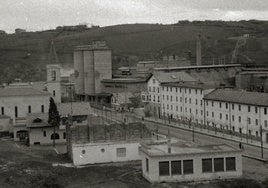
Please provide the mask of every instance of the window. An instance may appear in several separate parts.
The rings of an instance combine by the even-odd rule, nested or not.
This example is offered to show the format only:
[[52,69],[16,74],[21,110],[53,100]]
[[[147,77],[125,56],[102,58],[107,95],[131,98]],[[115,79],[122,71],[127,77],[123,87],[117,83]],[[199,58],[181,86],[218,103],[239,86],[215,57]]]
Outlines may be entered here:
[[255,113],[258,113],[258,109],[259,108],[255,107]]
[[59,139],[59,134],[57,133],[54,134],[54,132],[51,136],[51,140],[53,140],[54,137],[55,141],[57,139]]
[[239,116],[239,123],[241,123],[241,116]]
[[160,89],[158,87],[157,89],[157,93],[160,93]]
[[212,159],[211,158],[209,159],[202,159],[202,172],[212,172]]
[[251,124],[251,118],[248,118],[248,124]]
[[202,101],[201,99],[200,104],[202,107]]
[[169,161],[162,161],[164,162],[159,162],[159,176],[169,176]]
[[207,110],[207,116],[209,116],[209,112]]
[[196,105],[198,105],[198,100],[196,98]]
[[41,112],[44,113],[44,105],[41,105]]
[[208,106],[208,101],[206,101],[206,106]]
[[214,158],[214,171],[217,172],[223,172],[224,170],[224,159],[222,158]]
[[55,81],[56,79],[56,71],[54,69],[52,72],[51,70],[51,75],[52,81]]
[[155,83],[155,79],[152,79],[153,83]]
[[176,102],[178,102],[178,96],[176,96]]
[[258,125],[258,119],[255,119],[255,124]]
[[234,110],[234,104],[232,104],[232,110]]
[[195,89],[195,94],[197,94],[197,89]]
[[185,103],[187,103],[187,98],[185,98]]
[[214,119],[214,112],[212,112],[212,116]]
[[19,107],[15,106],[15,116],[17,119],[18,115],[18,108]]
[[31,113],[31,106],[28,106],[28,113]]
[[4,115],[5,114],[4,109],[4,107],[1,107],[1,115]]
[[228,120],[228,114],[226,114],[226,120]]
[[66,132],[63,132],[63,139],[66,139]]
[[57,95],[56,94],[54,89],[53,92],[53,96]]
[[174,175],[178,175],[182,174],[181,167],[181,161],[171,161],[171,174]]
[[151,87],[149,87],[149,92],[151,92]]
[[266,116],[267,112],[267,108],[264,108],[264,113]]
[[219,103],[219,108],[223,107],[222,106],[222,103],[220,101]]
[[211,102],[212,106],[213,108],[214,106],[214,101]]
[[170,96],[170,100],[172,103],[172,96]]
[[238,105],[238,110],[241,111],[241,105]]
[[235,118],[233,114],[232,117],[232,121],[235,121]]
[[228,103],[226,103],[226,109],[228,109]]
[[220,112],[220,119],[222,119],[222,114]]
[[43,131],[43,136],[46,137],[46,131]]
[[116,148],[116,153],[117,157],[126,157],[126,148]]
[[267,127],[267,120],[265,120],[264,123],[265,127]]
[[186,174],[193,174],[193,160],[183,160],[183,173]]
[[191,98],[189,98],[189,104],[191,104]]
[[167,102],[169,99],[169,95],[167,95]]
[[251,110],[251,107],[249,105],[248,107],[248,112],[252,111]]
[[149,172],[149,161],[147,157],[146,160],[146,172]]
[[226,171],[235,171],[236,169],[236,161],[235,157],[226,157]]

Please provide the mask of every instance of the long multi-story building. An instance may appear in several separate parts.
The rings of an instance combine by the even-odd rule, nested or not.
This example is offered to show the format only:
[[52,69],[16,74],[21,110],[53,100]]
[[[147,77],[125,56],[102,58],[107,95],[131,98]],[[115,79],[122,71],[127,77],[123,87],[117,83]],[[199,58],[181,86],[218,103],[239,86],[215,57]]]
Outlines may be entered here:
[[260,137],[262,131],[263,140],[268,144],[268,115],[267,111],[268,107],[268,93],[250,92],[241,90],[227,89],[217,89],[204,97],[206,105],[205,107],[206,111],[204,120],[208,126],[214,126],[243,134],[257,136],[255,137]]
[[200,83],[178,82],[180,83],[170,83],[162,84],[161,91],[160,90],[162,103],[161,108],[162,116],[172,119],[185,120],[189,120],[194,121],[200,123],[204,123],[204,112],[205,110],[204,105],[204,101],[203,99],[205,95],[212,91],[214,87]]

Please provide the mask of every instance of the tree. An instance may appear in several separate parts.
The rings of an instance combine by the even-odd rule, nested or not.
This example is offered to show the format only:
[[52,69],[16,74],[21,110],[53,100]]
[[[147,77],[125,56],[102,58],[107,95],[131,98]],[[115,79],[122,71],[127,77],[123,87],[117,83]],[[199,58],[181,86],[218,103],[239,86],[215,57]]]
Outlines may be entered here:
[[60,116],[53,98],[51,96],[50,100],[49,109],[48,119],[48,123],[53,126],[53,147],[55,147],[55,137],[56,127],[58,127],[60,123]]

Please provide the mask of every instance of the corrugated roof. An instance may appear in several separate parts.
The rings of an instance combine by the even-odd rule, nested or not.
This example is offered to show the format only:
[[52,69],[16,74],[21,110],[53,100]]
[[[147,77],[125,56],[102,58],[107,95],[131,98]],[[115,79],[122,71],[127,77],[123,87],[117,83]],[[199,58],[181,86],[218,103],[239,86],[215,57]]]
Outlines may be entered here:
[[48,96],[51,94],[45,91],[41,91],[37,89],[25,87],[26,88],[20,87],[22,88],[0,88],[0,97],[13,97],[17,96],[15,97],[22,96]]
[[263,106],[268,106],[268,93],[250,92],[245,91],[241,90],[227,89],[217,89],[212,92],[208,94],[204,97],[204,99],[209,100],[223,101],[226,102],[237,103],[250,105]]
[[179,72],[169,72],[171,73],[165,72],[156,72],[152,75],[161,83],[168,83],[184,81],[187,82],[194,82],[198,80],[195,79],[187,73],[183,71]]

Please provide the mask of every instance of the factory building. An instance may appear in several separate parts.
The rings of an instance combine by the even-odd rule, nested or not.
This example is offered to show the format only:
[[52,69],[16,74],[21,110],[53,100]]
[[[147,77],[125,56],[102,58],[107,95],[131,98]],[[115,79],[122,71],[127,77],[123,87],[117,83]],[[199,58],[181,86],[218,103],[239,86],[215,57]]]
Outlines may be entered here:
[[142,173],[143,177],[152,183],[163,182],[183,182],[209,180],[233,178],[237,178],[242,176],[242,151],[224,144],[218,145],[190,145],[189,143],[177,142],[157,142],[143,142],[139,148],[142,162]]
[[76,95],[81,99],[79,100],[84,100],[95,101],[96,95],[102,93],[101,80],[106,79],[112,79],[112,65],[111,50],[106,44],[106,42],[102,41],[94,41],[89,45],[77,46],[74,51],[74,65],[75,73],[74,71],[75,77],[74,81],[75,83],[75,91]]

